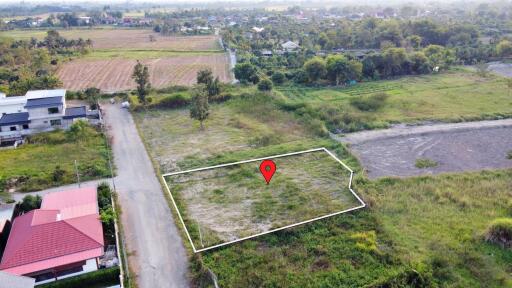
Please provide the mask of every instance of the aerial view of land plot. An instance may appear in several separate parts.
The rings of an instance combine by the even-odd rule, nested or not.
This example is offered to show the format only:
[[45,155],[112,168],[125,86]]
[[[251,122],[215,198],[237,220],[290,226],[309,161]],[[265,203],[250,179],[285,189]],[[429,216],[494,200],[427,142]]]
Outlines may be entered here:
[[329,0],[205,1],[6,0],[0,2],[0,288],[13,281],[9,287],[240,288],[512,288],[512,2],[503,0],[381,1],[335,1]]
[[277,169],[268,186],[264,181],[258,169],[260,161],[175,175],[165,176],[171,192],[187,209],[183,212],[195,246],[200,248],[238,239],[270,230],[353,208],[361,205],[349,190],[350,172],[324,151],[317,151],[307,153],[270,159],[275,162]]

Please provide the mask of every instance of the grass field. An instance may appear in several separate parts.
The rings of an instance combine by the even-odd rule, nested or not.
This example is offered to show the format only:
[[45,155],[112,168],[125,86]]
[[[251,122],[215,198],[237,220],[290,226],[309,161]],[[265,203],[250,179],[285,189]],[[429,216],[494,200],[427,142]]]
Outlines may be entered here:
[[[339,128],[349,131],[379,127],[384,127],[390,123],[414,122],[431,120],[456,121],[491,118],[508,117],[512,116],[512,99],[509,95],[509,90],[504,79],[497,76],[481,77],[473,73],[460,69],[435,75],[403,77],[396,80],[389,80],[363,83],[347,88],[310,88],[284,87],[280,89],[289,105],[305,104],[313,111],[325,120],[332,130]],[[362,111],[350,104],[351,99],[366,97],[378,93],[385,93],[389,95],[383,106],[375,111]]]
[[276,163],[277,170],[268,186],[259,171],[260,161],[219,168],[176,175],[166,177],[171,193],[182,202],[185,210],[181,212],[190,233],[196,249],[238,239],[307,220],[356,207],[361,205],[349,190],[350,172],[324,151],[318,151],[309,153],[271,159]]
[[[355,189],[370,206],[364,209],[205,252],[192,258],[192,269],[195,283],[200,287],[209,287],[211,281],[205,267],[210,269],[217,275],[220,287],[512,287],[511,267],[512,251],[486,243],[483,236],[490,222],[496,218],[511,217],[512,170],[446,175],[405,179],[381,179],[373,182],[356,173]],[[321,146],[327,147],[357,171],[361,171],[357,163],[340,144],[314,135],[304,124],[302,116],[277,109],[279,105],[270,99],[259,96],[233,100],[212,106],[210,118],[206,123],[206,131],[200,131],[198,123],[189,119],[188,110],[152,110],[134,113],[135,119],[152,158],[156,160],[163,173],[206,166]]]
[[[13,188],[19,191],[35,191],[49,187],[72,183],[76,182],[76,178],[74,162],[76,160],[78,165],[78,169],[82,181],[110,176],[107,160],[107,148],[104,137],[98,133],[92,135],[88,140],[80,141],[67,140],[62,130],[44,134],[37,136],[45,138],[47,134],[49,139],[55,139],[50,140],[46,143],[21,145],[18,149],[8,150],[4,150],[0,152],[0,180],[7,182],[13,182],[14,187],[5,187],[8,188]],[[63,170],[61,178],[53,178],[57,165]]]

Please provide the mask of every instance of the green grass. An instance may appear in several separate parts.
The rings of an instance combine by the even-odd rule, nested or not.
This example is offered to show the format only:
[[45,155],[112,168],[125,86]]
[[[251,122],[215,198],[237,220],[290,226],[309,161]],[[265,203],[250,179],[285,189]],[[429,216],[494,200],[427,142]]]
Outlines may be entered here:
[[416,160],[415,165],[416,167],[421,169],[424,168],[430,168],[435,167],[439,164],[435,161],[430,159],[424,158],[420,158]]
[[[299,113],[312,115],[325,121],[332,130],[340,128],[348,131],[384,127],[390,123],[406,123],[430,120],[450,121],[448,122],[478,119],[492,119],[512,116],[512,100],[508,95],[508,89],[503,77],[491,76],[483,78],[473,73],[460,69],[456,69],[445,73],[432,75],[404,77],[394,80],[361,83],[347,88],[311,88],[289,87],[278,88],[285,98],[284,102],[288,105],[306,105],[306,109],[299,109]],[[349,104],[355,99],[362,98],[384,91],[389,97],[381,108],[376,111],[361,111]]]
[[[354,188],[368,204],[367,208],[294,228],[288,229],[196,255],[191,259],[191,268],[194,281],[200,287],[212,286],[205,268],[211,269],[217,276],[221,287],[512,287],[510,268],[512,261],[512,251],[485,241],[485,234],[491,222],[498,218],[510,217],[512,193],[512,170],[489,172],[454,174],[404,179],[381,179],[373,182],[356,173]],[[199,124],[189,119],[188,110],[149,110],[134,113],[136,122],[152,157],[159,163],[163,172],[168,172],[230,162],[322,146],[327,147],[358,172],[360,168],[356,160],[337,142],[316,136],[305,123],[309,121],[306,114],[284,112],[282,103],[266,98],[244,96],[221,104],[212,105],[206,131],[199,131]],[[247,210],[257,216],[271,215],[279,203],[270,195],[263,193],[259,207]],[[229,202],[231,187],[212,187],[208,201],[224,205]],[[245,179],[242,172],[235,181],[229,179],[221,183],[252,183],[252,179]],[[180,209],[185,209],[183,199],[178,199]],[[383,113],[379,110],[368,114]],[[440,75],[427,77],[447,77]]]
[[[4,150],[0,151],[0,178],[8,181],[12,179],[19,179],[18,183],[15,188],[20,191],[35,191],[54,186],[58,186],[76,182],[74,162],[76,160],[78,164],[78,168],[82,181],[109,176],[107,157],[107,148],[104,136],[97,132],[87,140],[81,141],[75,141],[67,140],[59,141],[58,144],[25,144],[16,149]],[[65,172],[60,181],[54,181],[53,176],[53,172],[58,164]],[[65,139],[63,131],[49,132],[45,135],[50,135],[55,138]],[[43,134],[38,137],[44,137],[45,134]]]

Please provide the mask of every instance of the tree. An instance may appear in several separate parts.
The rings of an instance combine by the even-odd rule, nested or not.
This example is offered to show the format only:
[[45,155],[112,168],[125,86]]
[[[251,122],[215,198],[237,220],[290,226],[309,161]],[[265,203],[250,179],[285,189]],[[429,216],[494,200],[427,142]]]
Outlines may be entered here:
[[496,51],[499,57],[505,57],[512,56],[512,42],[511,42],[507,40],[501,40],[496,47]]
[[[327,74],[331,80],[334,80],[337,86],[342,82],[346,82],[349,80],[353,80],[354,74],[359,74],[351,71],[352,67],[350,62],[347,58],[342,55],[329,55],[327,58]],[[361,68],[362,71],[362,65]]]
[[488,73],[488,70],[489,64],[488,64],[484,62],[480,62],[476,64],[475,67],[478,75],[482,77],[487,77]]
[[304,69],[307,75],[310,82],[315,82],[320,79],[324,77],[326,73],[326,63],[322,58],[318,57],[314,57],[306,62],[304,65]]
[[257,70],[256,66],[255,66],[250,63],[245,62],[245,63],[236,64],[234,68],[234,70],[235,78],[238,80],[242,83],[251,83],[256,84],[259,80],[259,78],[257,74]]
[[214,80],[212,70],[208,68],[198,71],[197,76],[197,83],[200,84],[204,84],[206,87],[208,93],[208,97],[211,98],[211,97],[219,94],[220,92],[220,81],[217,76]]
[[91,87],[89,88],[87,88],[84,92],[86,96],[87,101],[88,101],[90,106],[93,110],[97,108],[100,97],[101,90],[97,88]]
[[30,195],[26,195],[19,204],[19,208],[24,212],[28,212],[35,209],[39,209],[41,205],[42,200],[41,196],[37,195],[36,196]]
[[259,82],[257,86],[258,90],[263,91],[271,91],[273,87],[273,84],[271,80],[267,78],[264,78]]
[[204,84],[199,84],[193,89],[192,94],[190,112],[190,118],[200,121],[200,130],[204,130],[203,122],[208,118],[209,114],[209,109],[208,96],[206,88]]
[[137,61],[137,64],[135,65],[132,77],[135,81],[137,85],[137,95],[140,103],[141,103],[146,106],[147,101],[146,97],[149,93],[149,91],[151,87],[151,85],[149,81],[149,74],[148,67]]
[[285,80],[285,76],[284,73],[280,72],[281,71],[277,71],[273,73],[271,77],[273,83],[274,83],[278,85],[283,84]]

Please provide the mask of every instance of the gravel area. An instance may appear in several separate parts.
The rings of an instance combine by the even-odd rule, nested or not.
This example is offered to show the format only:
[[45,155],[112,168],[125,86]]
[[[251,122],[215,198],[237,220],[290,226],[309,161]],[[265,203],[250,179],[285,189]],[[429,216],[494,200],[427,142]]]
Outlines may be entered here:
[[[507,153],[512,150],[512,120],[500,120],[498,121],[488,121],[431,125],[411,127],[400,127],[377,131],[368,131],[349,134],[342,138],[333,136],[338,140],[349,144],[350,149],[358,158],[364,167],[369,178],[377,178],[391,176],[403,177],[451,172],[474,171],[492,169],[512,168],[512,160],[507,158]],[[428,168],[418,168],[414,165],[418,159],[428,159],[437,162],[437,166]]]

